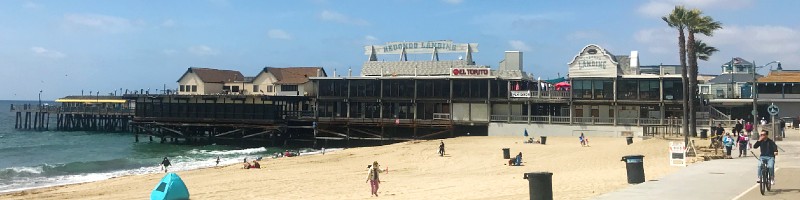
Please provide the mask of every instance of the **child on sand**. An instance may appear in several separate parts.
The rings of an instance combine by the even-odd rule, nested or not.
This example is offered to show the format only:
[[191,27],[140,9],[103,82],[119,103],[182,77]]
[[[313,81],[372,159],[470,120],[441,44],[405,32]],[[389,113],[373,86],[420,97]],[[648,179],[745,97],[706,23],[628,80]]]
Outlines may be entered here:
[[589,146],[588,142],[588,138],[585,137],[584,133],[581,133],[580,137],[579,138],[580,142],[582,147],[587,146]]
[[168,158],[166,157],[165,156],[161,164],[165,172],[165,174],[168,170],[168,168],[171,164]]
[[377,197],[379,195],[377,194],[379,187],[380,181],[379,177],[379,173],[383,172],[383,170],[381,170],[377,161],[374,161],[373,164],[368,167],[368,174],[366,182],[369,182],[371,186],[371,194]]
[[445,152],[445,149],[443,141],[440,141],[439,150],[440,157],[441,156],[443,156]]

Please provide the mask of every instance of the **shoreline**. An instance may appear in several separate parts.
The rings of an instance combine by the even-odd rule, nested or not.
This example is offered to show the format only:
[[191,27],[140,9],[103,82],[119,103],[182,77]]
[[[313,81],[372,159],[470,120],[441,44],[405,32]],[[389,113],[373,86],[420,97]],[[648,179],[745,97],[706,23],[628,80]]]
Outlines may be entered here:
[[[120,178],[125,178],[139,176],[145,176],[155,174],[166,174],[161,170],[151,170],[140,173],[130,172],[133,170],[140,170],[144,168],[160,168],[160,165],[156,167],[144,167],[136,169],[121,170],[117,171],[70,175],[68,176],[87,176],[91,175],[100,176],[105,176],[98,178],[90,178],[90,180],[84,180],[72,181],[61,183],[48,184],[37,186],[17,188],[3,191],[0,191],[0,196],[16,193],[22,193],[27,191],[31,191],[49,188],[61,187],[65,186],[87,184]],[[236,158],[220,162],[220,166],[202,166],[195,168],[181,169],[168,172],[181,172],[214,168],[222,168],[235,165],[242,165],[241,158]],[[322,154],[322,150],[317,149],[310,151],[299,151],[299,156],[307,156],[319,154]],[[272,154],[262,154],[262,160],[269,160],[276,159]],[[326,152],[332,152],[342,150],[342,148],[331,148],[326,150]],[[258,156],[242,156],[254,160]],[[116,173],[123,175],[108,175]],[[182,162],[180,163],[172,163],[175,164],[183,164]],[[232,150],[235,151],[242,151],[240,150]],[[201,161],[194,161],[195,163]]]
[[[626,146],[623,138],[590,138],[592,147],[584,148],[577,145],[577,139],[570,137],[548,137],[548,145],[522,144],[522,137],[484,137],[462,137],[445,139],[447,156],[441,157],[434,154],[440,140],[421,140],[374,147],[361,147],[330,151],[323,155],[319,154],[279,159],[264,159],[261,169],[241,169],[241,162],[218,167],[200,168],[176,172],[187,184],[193,199],[206,199],[266,196],[276,199],[307,198],[320,199],[368,199],[368,185],[363,185],[363,167],[377,159],[383,167],[388,167],[390,172],[382,176],[381,196],[396,199],[421,198],[443,195],[455,198],[477,199],[510,197],[515,198],[528,197],[527,182],[521,174],[533,171],[553,171],[554,197],[561,199],[585,199],[627,187],[624,165],[619,156],[629,152],[645,155],[646,180],[657,179],[680,168],[667,166],[668,140],[658,139],[638,140],[632,145]],[[79,199],[140,198],[148,195],[163,173],[156,173],[115,177],[103,180],[30,189],[0,193],[0,197],[15,199]],[[510,147],[513,155],[518,151],[524,152],[524,166],[505,167],[499,147]],[[122,194],[110,196],[111,191],[126,191]],[[273,188],[270,190],[258,190],[261,188]],[[302,187],[316,188],[311,190]]]

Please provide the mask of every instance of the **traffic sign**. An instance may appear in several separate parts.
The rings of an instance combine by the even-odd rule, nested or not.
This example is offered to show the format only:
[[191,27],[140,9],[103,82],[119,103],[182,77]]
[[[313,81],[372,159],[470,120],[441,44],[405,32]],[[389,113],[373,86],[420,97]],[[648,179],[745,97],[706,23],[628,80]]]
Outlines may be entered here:
[[773,116],[777,115],[779,112],[779,110],[778,105],[777,107],[774,103],[770,105],[767,109],[768,113]]

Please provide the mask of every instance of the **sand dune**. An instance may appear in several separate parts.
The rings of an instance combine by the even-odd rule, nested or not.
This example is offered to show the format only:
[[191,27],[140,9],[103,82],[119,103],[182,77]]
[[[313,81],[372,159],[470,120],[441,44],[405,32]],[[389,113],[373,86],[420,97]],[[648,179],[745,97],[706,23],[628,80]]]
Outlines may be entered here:
[[[528,181],[522,178],[525,172],[548,171],[553,173],[554,199],[585,199],[628,186],[624,162],[620,162],[621,156],[635,154],[645,155],[645,171],[647,180],[657,179],[680,168],[668,165],[668,141],[660,139],[638,140],[632,145],[626,145],[624,138],[591,138],[591,147],[580,147],[576,137],[548,137],[547,145],[523,144],[521,137],[459,137],[445,140],[447,156],[441,158],[437,153],[439,140],[425,141],[415,141],[384,146],[347,149],[326,154],[268,160],[262,163],[262,169],[244,170],[238,165],[178,172],[189,188],[191,199],[371,199],[369,184],[365,183],[366,166],[377,160],[383,168],[388,167],[389,172],[381,175],[380,199],[528,199]],[[151,190],[164,174],[145,175],[122,177],[96,182],[37,189],[2,195],[0,199],[148,199]],[[524,166],[505,167],[507,161],[502,158],[501,148],[511,148],[512,157],[519,152],[523,153]]]

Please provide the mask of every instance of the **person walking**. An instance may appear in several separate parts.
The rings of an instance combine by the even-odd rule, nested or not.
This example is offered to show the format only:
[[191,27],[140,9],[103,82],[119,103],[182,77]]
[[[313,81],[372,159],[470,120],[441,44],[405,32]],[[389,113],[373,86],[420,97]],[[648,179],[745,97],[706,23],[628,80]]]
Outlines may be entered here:
[[745,130],[747,134],[747,135],[751,135],[753,134],[752,130],[753,132],[753,124],[750,122],[746,122],[745,126]]
[[736,122],[737,122],[734,127],[734,137],[738,137],[741,134],[744,127],[741,119],[737,119]]
[[216,160],[216,166],[218,166],[220,162],[220,157],[218,156]]
[[168,171],[168,168],[171,164],[168,158],[166,157],[164,157],[162,162],[161,163],[161,164],[163,168],[165,173]]
[[726,134],[723,138],[723,145],[725,146],[726,152],[726,158],[730,159],[731,158],[731,153],[734,143],[733,138],[731,138],[731,134],[730,133],[726,133]]
[[780,119],[778,125],[779,123],[779,135],[782,137],[780,138],[785,138],[785,130],[786,122],[782,119]]
[[747,133],[741,133],[738,138],[737,136],[737,141],[739,153],[739,156],[737,157],[747,156],[747,152],[746,151],[748,148],[750,144],[749,143],[749,138]]
[[383,172],[383,170],[381,170],[379,165],[377,161],[374,161],[373,164],[368,167],[368,173],[366,182],[370,183],[371,187],[371,195],[378,196],[377,192],[378,192],[380,181],[379,174]]
[[444,140],[440,141],[439,149],[439,153],[441,157],[442,155],[442,158],[445,153],[445,147],[443,141]]

